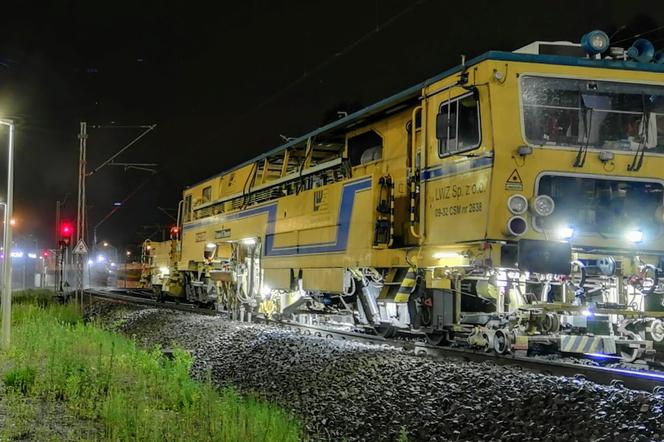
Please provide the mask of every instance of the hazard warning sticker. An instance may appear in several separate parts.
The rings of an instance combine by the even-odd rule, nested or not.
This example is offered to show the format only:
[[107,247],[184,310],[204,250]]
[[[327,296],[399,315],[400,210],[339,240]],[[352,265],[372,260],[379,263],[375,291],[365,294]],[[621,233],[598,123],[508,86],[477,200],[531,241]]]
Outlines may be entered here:
[[523,182],[517,170],[515,168],[507,179],[505,183],[505,190],[514,190],[523,191]]

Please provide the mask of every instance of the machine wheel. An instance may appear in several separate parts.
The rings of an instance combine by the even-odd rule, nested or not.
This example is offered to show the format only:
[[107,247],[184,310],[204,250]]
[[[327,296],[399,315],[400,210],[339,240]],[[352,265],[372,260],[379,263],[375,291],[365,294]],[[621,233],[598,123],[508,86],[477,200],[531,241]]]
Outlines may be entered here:
[[555,313],[546,313],[542,321],[542,330],[546,333],[554,333],[558,331],[560,327],[560,323],[558,317]]
[[664,339],[664,322],[659,319],[655,319],[650,323],[649,328],[650,337],[654,342],[661,343]]
[[623,362],[630,363],[634,362],[638,357],[640,353],[639,349],[624,349],[626,350],[621,350],[621,359]]
[[485,346],[485,351],[489,351],[493,348],[494,344],[494,336],[496,336],[492,333],[484,332],[483,334],[482,332],[482,337],[486,340],[487,344],[486,348]]
[[160,285],[154,285],[152,288],[152,299],[156,301],[157,302],[163,302],[163,297],[162,286]]
[[495,352],[499,354],[507,354],[510,350],[511,346],[510,342],[509,333],[506,329],[500,329],[496,331],[493,340],[493,347]]
[[396,334],[396,330],[397,330],[395,326],[391,324],[383,324],[380,326],[376,327],[376,330],[377,334],[387,339],[389,339],[393,338]]
[[436,346],[440,345],[447,341],[447,334],[445,333],[438,332],[434,332],[432,333],[427,333],[426,336],[426,340],[428,344]]

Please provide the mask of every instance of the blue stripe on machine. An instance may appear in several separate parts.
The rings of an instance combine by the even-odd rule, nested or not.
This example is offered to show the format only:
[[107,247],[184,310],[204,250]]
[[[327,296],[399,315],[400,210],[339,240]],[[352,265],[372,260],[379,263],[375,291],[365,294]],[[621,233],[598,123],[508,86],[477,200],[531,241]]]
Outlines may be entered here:
[[491,166],[493,163],[493,156],[482,156],[484,157],[470,158],[461,162],[448,163],[426,169],[422,172],[421,181],[430,181],[471,171],[477,169]]
[[277,203],[273,203],[229,215],[219,215],[184,225],[184,231],[186,231],[206,225],[225,222],[264,214],[268,214],[265,236],[265,256],[278,256],[339,252],[346,250],[349,236],[351,219],[356,193],[370,189],[373,180],[368,177],[344,185],[337,221],[336,240],[331,242],[314,243],[305,245],[276,247],[273,245],[275,232],[276,213]]

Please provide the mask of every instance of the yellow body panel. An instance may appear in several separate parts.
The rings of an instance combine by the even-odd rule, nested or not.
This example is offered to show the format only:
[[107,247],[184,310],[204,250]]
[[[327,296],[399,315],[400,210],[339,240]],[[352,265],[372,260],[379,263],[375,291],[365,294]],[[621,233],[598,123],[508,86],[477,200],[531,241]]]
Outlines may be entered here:
[[[353,125],[337,136],[345,146],[338,155],[315,155],[318,147],[310,137],[296,161],[290,148],[284,150],[283,162],[261,159],[185,189],[184,198],[191,196],[192,206],[185,209],[179,269],[191,268],[191,263],[201,262],[206,245],[240,242],[251,237],[261,243],[261,268],[287,270],[296,276],[301,269],[331,269],[316,275],[339,275],[336,269],[369,267],[388,268],[417,266],[429,269],[445,269],[483,262],[500,267],[502,245],[524,239],[552,240],[552,232],[539,231],[534,225],[534,216],[527,212],[528,231],[518,239],[507,234],[505,227],[511,215],[506,204],[511,195],[520,194],[529,199],[535,195],[537,180],[543,173],[572,174],[583,176],[620,177],[663,182],[664,155],[646,153],[643,168],[630,173],[626,168],[633,158],[633,152],[616,152],[614,160],[608,164],[599,160],[598,150],[589,147],[586,164],[581,168],[572,167],[579,147],[529,145],[533,151],[524,157],[518,154],[519,147],[528,145],[523,130],[520,77],[532,75],[664,84],[664,73],[562,64],[497,60],[488,57],[467,68],[467,82],[459,84],[460,72],[454,72],[423,87],[419,98],[408,102],[396,111]],[[440,109],[452,100],[467,96],[478,97],[481,139],[477,148],[453,155],[440,155],[436,133],[437,117]],[[349,158],[352,140],[371,132],[382,140],[381,158],[349,166],[343,177],[328,175],[321,183],[314,180],[300,190],[306,174],[337,159],[343,164]],[[664,254],[664,237],[649,238],[647,245],[626,243],[623,238],[608,238],[597,235],[579,235],[573,241],[572,247],[618,251],[628,257],[637,251],[651,255]],[[388,177],[393,181],[393,218],[376,210],[385,197],[379,181]],[[392,234],[390,242],[377,240],[376,227],[380,222],[391,223]],[[450,287],[450,280],[443,273],[430,280],[435,287]],[[325,276],[320,286],[338,292],[340,283],[327,281]],[[409,221],[409,205],[416,204],[414,223]],[[415,179],[420,190],[415,198],[410,186]],[[263,200],[253,204],[250,195],[261,193]],[[289,177],[293,187],[276,187]],[[283,195],[269,194],[271,182]],[[211,201],[203,201],[207,187],[211,189]]]

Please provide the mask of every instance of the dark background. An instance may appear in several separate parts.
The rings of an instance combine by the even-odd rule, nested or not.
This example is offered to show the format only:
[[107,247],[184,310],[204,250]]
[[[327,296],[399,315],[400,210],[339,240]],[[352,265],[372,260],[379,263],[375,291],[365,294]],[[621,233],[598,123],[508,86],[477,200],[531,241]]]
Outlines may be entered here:
[[[158,207],[176,208],[183,187],[219,172],[281,143],[280,135],[297,136],[335,118],[337,110],[351,112],[458,64],[461,53],[471,57],[489,50],[512,50],[536,40],[577,40],[590,29],[601,28],[628,47],[634,35],[664,25],[664,1],[494,1],[454,2],[436,0],[306,1],[257,0],[231,3],[137,1],[133,3],[58,1],[4,5],[0,20],[0,115],[17,121],[15,199],[16,230],[19,235],[35,234],[44,246],[53,246],[55,202],[69,194],[64,214],[75,220],[79,121],[95,124],[158,124],[158,128],[117,160],[159,163],[158,174],[99,229],[99,237],[122,247],[141,242],[147,234],[159,239],[156,229],[141,226],[173,223]],[[108,167],[88,180],[89,224],[94,225],[148,175],[144,172]],[[88,148],[89,166],[95,166],[138,134],[138,130],[89,130]],[[664,29],[646,35],[659,48],[664,48]],[[4,157],[4,129],[0,134],[0,156]],[[4,168],[0,183],[4,199]]]

